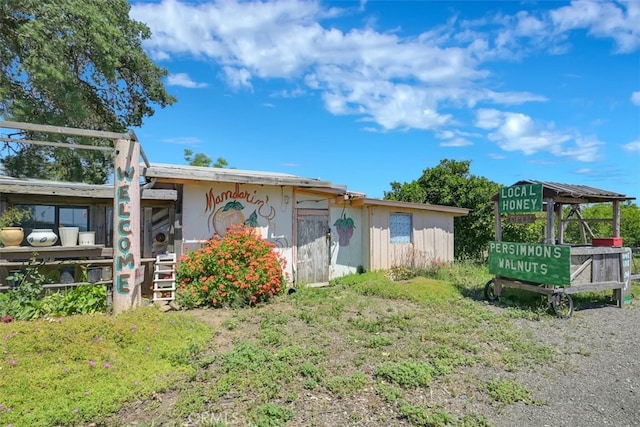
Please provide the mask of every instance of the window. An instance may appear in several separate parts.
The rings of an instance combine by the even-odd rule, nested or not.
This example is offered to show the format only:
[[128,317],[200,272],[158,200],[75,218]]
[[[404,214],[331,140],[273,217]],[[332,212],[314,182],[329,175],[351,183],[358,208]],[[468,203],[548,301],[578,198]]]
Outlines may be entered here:
[[412,216],[409,214],[390,214],[390,242],[394,244],[411,243],[412,239]]
[[79,227],[79,231],[89,231],[89,208],[85,206],[78,207],[74,206],[33,205],[17,205],[16,207],[27,210],[31,212],[31,218],[23,222],[22,225],[25,231],[25,236],[29,235],[33,229],[51,229],[57,234],[59,234],[58,226]]

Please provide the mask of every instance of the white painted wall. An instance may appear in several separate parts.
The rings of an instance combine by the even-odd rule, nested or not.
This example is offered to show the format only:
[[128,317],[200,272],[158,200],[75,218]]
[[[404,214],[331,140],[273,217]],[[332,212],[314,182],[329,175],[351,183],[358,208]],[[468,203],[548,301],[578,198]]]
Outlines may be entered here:
[[[363,240],[363,232],[365,228],[362,218],[363,209],[345,207],[331,208],[329,223],[332,235],[331,242],[331,250],[330,279],[340,277],[357,271],[358,266],[364,266],[363,248],[362,244]],[[341,237],[338,227],[339,221],[343,221],[346,218],[352,218],[354,227],[350,236],[343,232]]]
[[208,240],[216,233],[223,235],[226,228],[232,223],[241,223],[247,221],[257,225],[256,229],[260,230],[262,237],[274,243],[287,262],[285,271],[292,276],[293,214],[293,192],[291,187],[250,185],[242,184],[216,183],[196,183],[183,185],[183,237],[185,241],[194,240]]

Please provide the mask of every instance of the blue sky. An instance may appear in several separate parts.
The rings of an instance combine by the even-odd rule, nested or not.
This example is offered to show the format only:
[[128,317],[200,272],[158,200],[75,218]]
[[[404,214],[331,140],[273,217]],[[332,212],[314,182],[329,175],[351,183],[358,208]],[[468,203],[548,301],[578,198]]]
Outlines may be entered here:
[[151,162],[185,164],[184,148],[216,158],[223,157],[237,169],[273,171],[326,180],[381,198],[392,181],[407,182],[419,178],[425,168],[435,167],[442,159],[471,160],[471,173],[508,186],[523,178],[594,186],[640,198],[640,1],[507,2],[471,1],[408,1],[314,2],[294,0],[265,2],[225,0],[193,2],[166,0],[133,2],[130,16],[149,25],[154,36],[143,44],[150,56],[170,73],[166,81],[169,91],[179,99],[174,106],[159,111],[136,131]]

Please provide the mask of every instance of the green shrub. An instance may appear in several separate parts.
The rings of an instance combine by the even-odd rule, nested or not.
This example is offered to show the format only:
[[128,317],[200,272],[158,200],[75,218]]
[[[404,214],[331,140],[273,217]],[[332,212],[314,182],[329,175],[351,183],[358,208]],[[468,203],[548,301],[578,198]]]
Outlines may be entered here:
[[191,308],[204,305],[210,305],[214,307],[248,305],[266,301],[281,292],[285,284],[283,269],[285,261],[274,249],[274,245],[264,240],[252,228],[234,227],[222,238],[215,236],[201,249],[190,252],[182,258],[177,270],[178,291],[176,298],[182,308]]

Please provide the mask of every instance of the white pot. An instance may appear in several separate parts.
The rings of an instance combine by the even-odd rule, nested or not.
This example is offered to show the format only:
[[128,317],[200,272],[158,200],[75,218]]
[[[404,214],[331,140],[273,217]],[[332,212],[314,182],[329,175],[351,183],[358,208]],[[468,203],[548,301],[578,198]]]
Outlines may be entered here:
[[88,246],[95,245],[95,232],[93,231],[88,231],[84,232],[79,232],[78,239],[78,241],[79,245],[84,246]]
[[27,237],[27,241],[31,246],[38,247],[42,247],[51,246],[55,244],[58,240],[58,236],[50,229],[34,229]]
[[66,247],[73,246],[77,246],[78,240],[79,227],[64,227],[60,226],[59,229],[61,245]]

